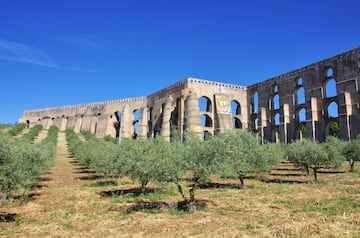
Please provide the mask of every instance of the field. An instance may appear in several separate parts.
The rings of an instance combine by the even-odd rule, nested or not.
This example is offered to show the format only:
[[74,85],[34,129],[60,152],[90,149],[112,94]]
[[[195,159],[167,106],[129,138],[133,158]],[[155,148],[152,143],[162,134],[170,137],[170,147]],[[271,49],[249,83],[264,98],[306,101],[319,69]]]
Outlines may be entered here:
[[[242,190],[237,189],[238,180],[213,177],[210,183],[202,184],[196,192],[196,196],[201,202],[196,212],[192,213],[172,208],[171,204],[182,200],[175,186],[150,183],[145,195],[137,195],[137,184],[128,179],[123,179],[120,185],[116,185],[114,179],[98,176],[92,171],[80,166],[68,153],[64,134],[59,132],[59,137],[56,164],[31,191],[26,191],[25,195],[14,196],[0,208],[1,215],[0,230],[0,237],[360,237],[360,165],[356,164],[356,172],[348,173],[346,163],[341,170],[323,170],[319,175],[319,182],[314,184],[312,176],[306,176],[304,172],[285,162],[273,169],[270,174],[246,179],[246,188]],[[184,185],[190,185],[190,181],[183,181]]]

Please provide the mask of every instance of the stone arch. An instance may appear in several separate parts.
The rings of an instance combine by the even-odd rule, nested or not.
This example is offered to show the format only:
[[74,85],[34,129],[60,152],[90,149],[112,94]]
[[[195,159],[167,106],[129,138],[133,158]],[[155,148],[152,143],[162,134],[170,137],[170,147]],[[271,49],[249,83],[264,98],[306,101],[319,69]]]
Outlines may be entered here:
[[119,138],[120,134],[121,122],[121,114],[123,114],[119,111],[115,111],[117,112],[114,112],[115,120],[113,123],[114,125],[115,133],[115,137],[118,138]]
[[326,72],[326,77],[329,78],[330,78],[334,77],[333,73],[334,75],[333,68],[332,67],[328,67],[327,69],[326,67],[325,74]]
[[306,127],[304,123],[298,123],[296,127],[295,126],[294,135],[294,139],[297,140],[303,140],[301,139],[306,138]]
[[273,125],[278,126],[280,125],[280,113],[278,112],[274,114],[273,119]]
[[325,138],[329,136],[339,137],[339,124],[337,120],[328,120],[330,121],[326,124],[325,129]]
[[135,109],[133,112],[133,139],[137,139],[139,131],[139,123],[140,115],[140,111],[139,109]]
[[297,122],[301,123],[306,122],[306,111],[305,107],[302,107],[298,108],[298,109],[296,113]]
[[330,102],[326,105],[325,110],[326,110],[325,117],[328,119],[334,118],[338,118],[339,112],[338,107],[338,103],[334,100]]
[[273,110],[277,110],[280,109],[280,99],[279,94],[275,94],[272,98],[272,108]]
[[258,91],[254,91],[251,95],[250,111],[251,114],[258,113],[259,101],[259,95]]
[[233,120],[233,125],[234,129],[242,129],[242,124],[240,119],[239,118],[233,117],[232,122]]
[[327,78],[324,82],[324,87],[323,85],[324,91],[324,98],[328,98],[335,97],[337,96],[337,92],[336,81],[334,78]]
[[212,133],[209,131],[206,130],[202,131],[202,138],[203,140],[207,140],[212,137]]
[[305,104],[305,90],[303,86],[302,86],[295,88],[294,99],[294,105],[298,105]]
[[204,127],[211,127],[213,126],[213,122],[211,117],[209,115],[203,114],[201,116],[201,126]]
[[239,102],[235,100],[232,100],[231,103],[231,107],[232,115],[241,115],[241,107]]
[[149,139],[152,135],[153,125],[153,107],[150,107],[148,110],[147,126],[147,136]]
[[204,96],[203,96],[199,98],[199,108],[200,112],[212,112],[212,102],[208,97]]

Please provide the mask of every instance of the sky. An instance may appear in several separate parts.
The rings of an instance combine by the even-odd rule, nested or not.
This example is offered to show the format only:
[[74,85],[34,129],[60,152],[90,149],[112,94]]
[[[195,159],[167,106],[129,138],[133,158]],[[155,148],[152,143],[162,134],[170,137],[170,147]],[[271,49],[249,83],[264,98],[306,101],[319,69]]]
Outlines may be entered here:
[[149,95],[183,79],[191,77],[247,86],[276,76],[360,46],[360,20],[359,15],[360,1],[356,0],[215,0],[45,0],[0,0],[0,123],[15,123],[21,117],[24,110],[61,106]]

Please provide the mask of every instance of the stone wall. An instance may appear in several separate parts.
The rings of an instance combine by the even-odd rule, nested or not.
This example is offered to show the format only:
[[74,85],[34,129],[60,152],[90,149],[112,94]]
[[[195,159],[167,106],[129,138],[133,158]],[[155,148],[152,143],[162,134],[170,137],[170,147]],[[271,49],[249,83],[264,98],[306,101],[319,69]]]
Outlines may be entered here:
[[[228,130],[246,128],[259,132],[263,141],[281,142],[286,143],[305,136],[322,142],[328,135],[334,134],[333,124],[338,124],[340,137],[344,139],[353,139],[360,133],[360,126],[356,123],[360,116],[359,105],[360,48],[352,50],[306,66],[249,86],[242,86],[191,78],[183,80],[148,96],[107,101],[24,111],[23,115],[19,122],[26,122],[31,126],[41,123],[46,129],[53,124],[63,130],[70,128],[76,132],[85,131],[90,131],[98,137],[103,137],[107,135],[124,138],[145,138],[160,135],[170,139],[172,128],[177,128],[183,137],[186,131],[191,131],[204,137]],[[331,82],[335,85],[337,91],[331,92]]]

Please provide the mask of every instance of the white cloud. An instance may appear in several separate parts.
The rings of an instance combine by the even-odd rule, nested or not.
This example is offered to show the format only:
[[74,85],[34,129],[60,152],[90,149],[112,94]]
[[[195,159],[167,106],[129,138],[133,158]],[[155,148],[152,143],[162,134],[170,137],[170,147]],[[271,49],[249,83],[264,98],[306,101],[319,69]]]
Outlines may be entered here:
[[0,59],[8,61],[27,63],[44,67],[62,70],[68,71],[83,72],[91,73],[96,72],[104,72],[104,70],[89,69],[83,68],[60,65],[55,62],[47,53],[35,47],[14,41],[10,41],[0,38]]
[[59,39],[63,42],[71,45],[76,47],[87,48],[97,49],[104,50],[108,51],[109,50],[107,46],[109,43],[109,42],[103,39],[96,37],[68,36],[64,36]]
[[12,41],[8,41],[0,38],[0,59],[11,61],[28,63],[45,67],[54,68],[61,68],[51,58],[47,53],[41,50],[34,47],[17,42]]

